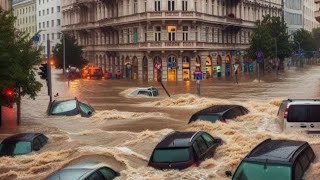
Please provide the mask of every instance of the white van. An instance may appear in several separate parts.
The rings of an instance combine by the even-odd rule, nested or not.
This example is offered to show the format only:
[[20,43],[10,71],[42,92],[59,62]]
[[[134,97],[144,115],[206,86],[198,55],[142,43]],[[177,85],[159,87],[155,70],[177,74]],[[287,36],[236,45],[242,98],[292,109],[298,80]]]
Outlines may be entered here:
[[284,101],[283,101],[279,109],[278,114],[278,119],[283,130],[288,129],[297,129],[305,131],[320,131],[320,100],[318,99],[304,99],[306,100],[300,99],[289,99]]

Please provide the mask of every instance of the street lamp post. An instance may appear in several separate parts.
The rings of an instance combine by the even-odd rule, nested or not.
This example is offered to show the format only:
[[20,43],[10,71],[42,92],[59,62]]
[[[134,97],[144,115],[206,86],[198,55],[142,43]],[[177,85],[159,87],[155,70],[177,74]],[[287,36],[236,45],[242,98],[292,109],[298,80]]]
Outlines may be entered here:
[[65,75],[66,68],[65,59],[65,51],[66,53],[65,48],[65,34],[62,33],[63,39],[63,75]]

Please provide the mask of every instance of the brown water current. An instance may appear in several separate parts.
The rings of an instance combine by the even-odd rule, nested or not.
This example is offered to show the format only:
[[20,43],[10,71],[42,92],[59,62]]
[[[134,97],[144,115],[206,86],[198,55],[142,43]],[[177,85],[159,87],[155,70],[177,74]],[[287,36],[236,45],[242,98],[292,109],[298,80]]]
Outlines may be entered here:
[[[307,180],[315,180],[320,179],[320,138],[301,132],[282,132],[276,120],[276,115],[281,101],[286,98],[320,98],[320,65],[303,70],[292,70],[285,74],[281,74],[277,80],[274,76],[266,77],[259,84],[256,79],[241,79],[240,84],[236,85],[233,80],[213,80],[201,82],[201,97],[196,96],[195,83],[169,83],[165,84],[173,96],[169,99],[161,88],[160,91],[161,95],[156,98],[132,97],[126,96],[136,87],[143,87],[154,86],[160,88],[159,84],[147,84],[125,80],[77,80],[70,83],[70,88],[60,75],[54,70],[54,93],[58,92],[61,98],[70,98],[76,96],[92,105],[97,111],[91,118],[73,117],[47,117],[46,112],[48,101],[44,87],[35,101],[25,98],[22,105],[23,111],[22,126],[13,128],[5,126],[0,130],[0,140],[12,134],[20,132],[41,132],[49,137],[49,143],[42,149],[29,155],[0,158],[0,179],[44,179],[58,170],[69,165],[84,161],[95,161],[111,167],[121,173],[120,179],[143,179],[147,180],[168,179],[213,179],[222,180],[227,179],[223,173],[227,170],[234,172],[241,159],[256,145],[267,138],[278,139],[289,139],[309,141],[318,157],[305,175]],[[201,163],[199,167],[178,171],[160,171],[146,166],[153,149],[161,139],[174,130],[185,131],[206,131],[212,135],[222,138],[224,144],[218,148],[214,157]],[[207,107],[219,104],[237,104],[242,105],[249,109],[251,113],[233,120],[227,120],[226,124],[204,122],[200,121],[189,125],[187,123],[193,113]]]

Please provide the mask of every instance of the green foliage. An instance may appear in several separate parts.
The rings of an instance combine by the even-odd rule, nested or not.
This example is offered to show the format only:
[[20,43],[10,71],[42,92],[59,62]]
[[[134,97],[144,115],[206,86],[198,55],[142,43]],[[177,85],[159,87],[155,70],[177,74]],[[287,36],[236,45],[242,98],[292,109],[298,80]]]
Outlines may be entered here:
[[[280,17],[272,17],[269,15],[263,17],[263,21],[256,21],[256,28],[251,36],[250,47],[247,51],[248,55],[251,59],[256,59],[256,50],[260,50],[264,52],[265,59],[271,59],[277,56],[281,61],[285,58],[290,56],[292,53],[291,45],[289,41],[289,36],[287,32],[287,28],[285,23],[281,22]],[[277,48],[277,53],[275,52]]]
[[[71,66],[79,68],[81,68],[87,64],[88,64],[88,61],[85,60],[82,55],[83,55],[83,52],[80,46],[78,46],[77,42],[75,39],[75,38],[65,34],[65,50],[66,54],[65,58],[66,67]],[[56,67],[59,68],[63,68],[63,38],[62,38],[60,43],[56,45],[54,51],[53,49],[53,53],[56,59]]]
[[313,29],[312,33],[316,46],[317,50],[319,50],[320,48],[320,28],[317,28]]
[[[38,50],[32,47],[33,43],[28,34],[17,31],[14,27],[15,18],[12,12],[8,12],[0,9],[0,72],[0,92],[3,92],[6,88],[11,87],[17,92],[20,88],[21,96],[25,96],[28,95],[29,97],[34,99],[40,90],[42,86],[41,82],[36,81],[34,69],[35,66],[41,63],[41,49]],[[3,102],[3,98],[0,99],[0,105],[4,105]],[[15,102],[19,101],[19,97],[15,97]]]
[[294,40],[294,47],[295,49],[299,49],[299,43],[300,45],[300,49],[306,51],[315,51],[317,49],[316,46],[316,42],[311,33],[303,29],[299,29],[293,34]]

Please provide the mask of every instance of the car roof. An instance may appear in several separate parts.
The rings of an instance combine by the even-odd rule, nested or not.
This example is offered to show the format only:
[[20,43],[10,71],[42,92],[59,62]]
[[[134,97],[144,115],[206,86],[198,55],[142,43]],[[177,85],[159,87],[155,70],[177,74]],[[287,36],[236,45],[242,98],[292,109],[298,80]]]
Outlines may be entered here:
[[39,135],[44,135],[40,133],[21,133],[19,134],[18,134],[8,137],[1,142],[4,143],[13,142],[22,141],[26,141],[30,142],[34,140],[33,139]]
[[320,104],[320,99],[287,99],[289,100],[285,100],[281,103],[284,103],[288,105],[286,106],[295,105],[301,105],[308,104],[313,105],[318,104],[316,105]]
[[197,137],[203,133],[202,131],[194,132],[182,132],[174,131],[165,137],[156,147],[157,148],[172,148],[187,147],[191,146],[196,138]]
[[101,167],[96,165],[98,165],[98,163],[94,162],[82,162],[80,163],[66,167],[60,170],[51,176],[50,175],[49,180],[58,179],[67,179],[71,177],[73,178],[71,179],[79,179],[87,174],[88,174],[97,169]]
[[299,154],[303,150],[309,146],[307,142],[303,141],[285,140],[275,140],[267,139],[258,145],[246,156],[244,161],[257,162],[264,163],[279,164],[290,165],[294,163],[295,159]]
[[197,116],[200,115],[210,114],[213,115],[213,114],[222,115],[227,111],[236,107],[243,107],[239,105],[213,105],[213,106],[203,109],[193,114],[190,119],[189,122],[196,120],[197,119],[193,119]]

